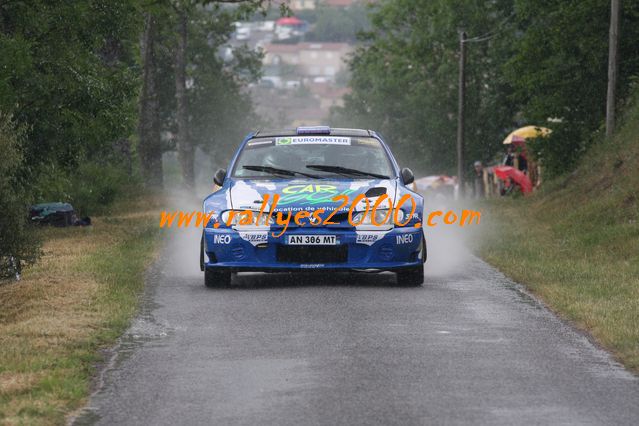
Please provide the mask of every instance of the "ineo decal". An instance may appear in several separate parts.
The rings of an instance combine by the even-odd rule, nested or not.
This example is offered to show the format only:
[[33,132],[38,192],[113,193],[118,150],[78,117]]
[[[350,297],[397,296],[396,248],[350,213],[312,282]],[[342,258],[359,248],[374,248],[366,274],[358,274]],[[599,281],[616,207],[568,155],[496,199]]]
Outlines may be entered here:
[[214,243],[217,244],[230,244],[231,240],[231,236],[227,235],[214,235],[213,240]]
[[396,244],[409,244],[413,242],[413,234],[405,234],[403,235],[397,235],[396,238]]

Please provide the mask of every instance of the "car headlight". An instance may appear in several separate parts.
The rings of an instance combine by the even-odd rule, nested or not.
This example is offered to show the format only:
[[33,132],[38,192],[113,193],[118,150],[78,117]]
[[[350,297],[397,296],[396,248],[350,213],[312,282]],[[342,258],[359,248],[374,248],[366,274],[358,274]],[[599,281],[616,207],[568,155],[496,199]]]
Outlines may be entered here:
[[259,213],[260,212],[254,212],[254,220],[258,223],[255,225],[260,226],[269,226],[275,224],[275,220],[272,216],[269,220],[268,214],[263,213],[260,217],[258,217]]
[[[379,209],[375,210],[374,215],[374,222],[373,219],[373,213],[371,208],[368,212],[364,211],[356,213],[352,217],[352,223],[359,225],[382,225],[393,224],[393,220],[394,210],[386,209]],[[397,210],[397,222],[403,222],[404,218],[404,214],[403,210]]]
[[[263,212],[260,217],[259,211],[248,210],[228,210],[223,212],[220,216],[220,220],[224,225],[229,226],[269,226],[275,223],[275,220],[272,216],[269,221],[268,214]],[[250,225],[241,225],[239,221],[245,221],[248,215],[249,211],[252,213],[252,217],[250,218],[252,222]]]
[[[239,219],[239,211],[227,210],[229,211],[224,211],[220,216],[220,222],[225,225],[230,226],[235,225],[238,223]],[[231,218],[231,213],[233,213],[232,217]],[[230,217],[230,222],[229,220]]]

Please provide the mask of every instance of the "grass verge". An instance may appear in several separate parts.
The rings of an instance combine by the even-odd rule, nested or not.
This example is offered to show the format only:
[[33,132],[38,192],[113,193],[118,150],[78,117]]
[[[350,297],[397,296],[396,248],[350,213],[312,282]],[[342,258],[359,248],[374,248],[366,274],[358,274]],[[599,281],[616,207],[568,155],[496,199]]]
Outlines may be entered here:
[[525,285],[562,316],[588,332],[631,370],[639,374],[639,168],[639,103],[629,113],[624,126],[614,140],[593,146],[575,172],[546,184],[544,191],[528,198],[496,200],[489,202],[482,220],[489,228],[485,234],[480,252],[483,257],[515,280]]
[[144,272],[156,254],[160,235],[157,220],[161,200],[145,198],[128,201],[116,206],[112,215],[94,218],[92,227],[82,228],[42,229],[45,234],[44,255],[40,262],[24,272],[23,281],[0,285],[0,424],[63,424],[68,413],[82,405],[89,392],[94,366],[100,361],[99,348],[112,344],[125,329],[136,310],[138,299],[144,284]]

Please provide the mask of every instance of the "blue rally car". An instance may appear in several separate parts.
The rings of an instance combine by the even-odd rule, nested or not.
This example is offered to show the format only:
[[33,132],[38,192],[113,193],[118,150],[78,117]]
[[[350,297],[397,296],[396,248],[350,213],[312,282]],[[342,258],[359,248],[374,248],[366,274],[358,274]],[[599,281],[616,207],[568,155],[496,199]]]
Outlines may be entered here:
[[408,188],[415,178],[409,168],[400,169],[390,150],[379,135],[369,130],[343,129],[318,126],[279,131],[258,131],[247,136],[231,160],[228,170],[219,169],[213,178],[219,188],[204,200],[203,209],[212,217],[202,232],[200,261],[207,287],[222,287],[230,285],[232,273],[253,271],[268,272],[282,272],[315,270],[379,272],[390,271],[397,273],[398,285],[419,286],[424,281],[423,264],[426,259],[426,243],[421,225],[423,216],[423,198]]

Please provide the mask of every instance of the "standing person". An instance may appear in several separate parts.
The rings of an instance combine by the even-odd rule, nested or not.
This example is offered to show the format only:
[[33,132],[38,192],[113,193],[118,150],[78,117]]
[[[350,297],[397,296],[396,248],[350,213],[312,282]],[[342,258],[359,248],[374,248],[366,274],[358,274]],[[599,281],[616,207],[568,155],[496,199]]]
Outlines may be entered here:
[[515,156],[512,144],[507,146],[507,151],[503,159],[502,164],[506,166],[509,166],[514,167],[515,165]]
[[526,174],[528,174],[528,163],[527,158],[525,152],[521,151],[523,152],[520,152],[517,158],[518,158],[518,169]]
[[483,164],[479,161],[474,161],[474,179],[473,194],[475,198],[485,198],[484,173]]

